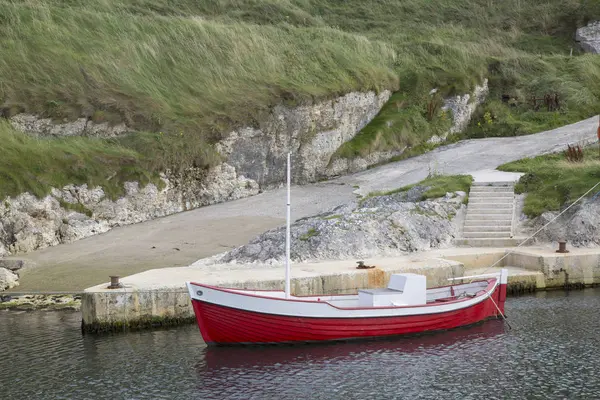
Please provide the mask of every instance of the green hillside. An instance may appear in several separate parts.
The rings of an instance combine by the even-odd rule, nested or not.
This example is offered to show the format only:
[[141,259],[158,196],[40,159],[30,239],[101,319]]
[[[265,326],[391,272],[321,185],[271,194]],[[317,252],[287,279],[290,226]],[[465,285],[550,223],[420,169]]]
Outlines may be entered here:
[[[274,104],[303,104],[357,90],[391,89],[396,92],[381,114],[354,139],[337,152],[341,158],[405,145],[417,146],[449,126],[449,118],[436,107],[443,95],[468,92],[484,78],[490,79],[491,97],[466,134],[473,137],[530,133],[588,117],[600,110],[600,57],[581,54],[572,39],[576,28],[600,16],[600,2],[581,0],[380,0],[376,1],[340,0],[128,0],[0,0],[0,102],[5,118],[23,111],[60,119],[86,116],[95,121],[124,122],[143,133],[120,139],[69,138],[52,141],[17,137],[8,124],[0,124],[0,143],[6,143],[13,156],[0,158],[0,198],[29,189],[40,195],[52,185],[89,182],[113,187],[108,191],[116,195],[123,180],[135,177],[147,181],[164,169],[211,165],[219,161],[211,146],[229,127],[254,123]],[[560,111],[533,110],[527,98],[556,92],[561,96]],[[74,160],[87,166],[84,173],[63,161]],[[509,95],[513,104],[501,102],[501,95]],[[431,88],[439,88],[436,98],[429,96]],[[31,164],[23,159],[45,160]]]

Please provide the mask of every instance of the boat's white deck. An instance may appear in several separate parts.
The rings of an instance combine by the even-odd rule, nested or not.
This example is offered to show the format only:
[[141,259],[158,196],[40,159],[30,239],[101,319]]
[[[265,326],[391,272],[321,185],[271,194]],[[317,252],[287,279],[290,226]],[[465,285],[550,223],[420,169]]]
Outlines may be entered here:
[[[428,289],[426,293],[427,304],[449,301],[461,298],[465,296],[472,296],[485,289],[488,285],[488,281],[479,281],[477,282],[469,283],[437,288]],[[359,297],[357,293],[352,295],[311,296],[301,297],[291,296],[291,300],[302,301],[315,301],[326,302],[338,308],[354,308],[359,307]],[[284,299],[286,294],[282,291],[253,291],[239,290],[239,292],[252,295],[265,296]],[[377,289],[378,292],[395,292],[394,289]]]

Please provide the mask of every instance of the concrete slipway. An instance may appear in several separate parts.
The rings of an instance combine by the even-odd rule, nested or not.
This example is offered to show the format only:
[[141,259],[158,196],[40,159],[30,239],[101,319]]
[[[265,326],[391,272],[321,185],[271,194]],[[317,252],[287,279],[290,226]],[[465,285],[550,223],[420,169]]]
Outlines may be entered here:
[[[412,272],[427,275],[428,286],[447,285],[449,278],[497,271],[502,267],[509,268],[509,293],[516,293],[554,288],[591,286],[600,283],[600,249],[573,249],[568,253],[560,254],[548,247],[510,248],[464,248],[439,250],[392,258],[369,259],[364,262],[377,267],[369,270],[357,270],[355,260],[336,261],[313,263],[301,263],[292,265],[292,293],[299,295],[316,295],[326,293],[350,293],[363,288],[385,287],[392,272]],[[229,265],[166,268],[151,270],[123,278],[121,282],[125,287],[118,289],[107,289],[108,283],[86,289],[83,295],[81,308],[84,330],[93,332],[179,324],[193,321],[193,313],[189,296],[185,287],[185,280],[236,288],[283,289],[284,266],[255,266]]]

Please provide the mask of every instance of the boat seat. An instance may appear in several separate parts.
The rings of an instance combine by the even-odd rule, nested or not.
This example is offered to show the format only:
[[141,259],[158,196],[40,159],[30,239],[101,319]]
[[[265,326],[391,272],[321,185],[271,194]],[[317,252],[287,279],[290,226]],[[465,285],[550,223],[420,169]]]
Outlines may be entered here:
[[358,302],[360,307],[397,306],[405,306],[424,305],[427,303],[426,292],[426,276],[409,273],[392,274],[389,282],[386,288],[368,289],[362,289],[358,291]]

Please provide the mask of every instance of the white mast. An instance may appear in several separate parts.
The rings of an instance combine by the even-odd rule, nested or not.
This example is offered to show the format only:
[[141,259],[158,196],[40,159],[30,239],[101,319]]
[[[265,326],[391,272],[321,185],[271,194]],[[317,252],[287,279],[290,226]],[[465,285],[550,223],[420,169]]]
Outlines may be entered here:
[[290,174],[291,153],[288,152],[287,159],[287,204],[286,227],[286,260],[285,283],[285,297],[290,298],[290,236],[291,228],[290,230],[291,207],[291,198],[290,191],[291,179]]

